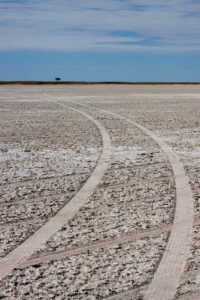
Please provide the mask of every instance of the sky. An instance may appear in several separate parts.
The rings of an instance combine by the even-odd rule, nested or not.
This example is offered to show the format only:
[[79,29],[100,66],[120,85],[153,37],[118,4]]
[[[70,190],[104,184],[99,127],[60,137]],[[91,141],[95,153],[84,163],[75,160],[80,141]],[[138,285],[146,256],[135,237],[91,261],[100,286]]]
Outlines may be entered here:
[[200,0],[108,0],[0,0],[0,80],[52,80],[56,77],[61,77],[62,80],[89,81],[200,81]]

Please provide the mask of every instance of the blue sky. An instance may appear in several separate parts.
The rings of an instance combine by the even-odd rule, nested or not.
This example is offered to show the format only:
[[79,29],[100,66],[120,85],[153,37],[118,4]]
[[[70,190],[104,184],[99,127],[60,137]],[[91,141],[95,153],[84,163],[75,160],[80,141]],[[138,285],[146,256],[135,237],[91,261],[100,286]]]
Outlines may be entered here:
[[113,81],[200,81],[200,0],[153,0],[149,1],[137,0],[38,0],[32,1],[28,0],[0,0],[0,80],[51,80],[58,75],[64,80]]

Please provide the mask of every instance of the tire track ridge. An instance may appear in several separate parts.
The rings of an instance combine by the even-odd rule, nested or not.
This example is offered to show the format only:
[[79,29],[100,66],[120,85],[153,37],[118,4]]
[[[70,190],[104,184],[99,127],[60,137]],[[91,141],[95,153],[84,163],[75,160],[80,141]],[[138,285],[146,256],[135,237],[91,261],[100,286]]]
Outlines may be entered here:
[[134,232],[127,234],[104,240],[79,246],[75,246],[69,249],[64,250],[55,252],[50,251],[52,252],[42,254],[37,257],[30,258],[30,259],[20,265],[20,268],[23,268],[28,267],[32,265],[50,261],[51,260],[62,259],[69,256],[84,253],[91,250],[92,251],[96,250],[100,248],[106,249],[113,245],[125,243],[133,241],[140,238],[146,237],[150,237],[155,234],[159,234],[163,232],[170,231],[171,227],[170,225],[164,225],[160,228],[153,228],[149,230],[138,232]]
[[[35,202],[40,201],[46,198],[51,199],[55,197],[58,197],[69,196],[70,199],[74,194],[74,191],[66,191],[66,192],[51,194],[43,195],[35,197],[24,199],[17,199],[11,200],[6,202],[0,201],[0,208],[8,205],[17,204],[15,205],[21,204],[25,204],[33,201]],[[142,182],[147,183],[149,182],[149,179],[143,178],[140,179],[142,180],[137,180],[141,177],[137,176],[137,179],[135,179],[127,181],[127,183],[111,184],[100,183],[98,188],[100,189],[104,189],[105,187],[112,188],[118,187],[122,187],[128,184],[131,185],[137,184]],[[162,176],[151,180],[153,181],[152,182],[156,183],[165,179],[170,181],[170,176]],[[81,187],[83,185],[82,183]]]
[[[37,183],[39,180],[39,182],[51,180],[54,180],[58,178],[66,178],[72,176],[72,177],[78,175],[78,176],[85,175],[89,174],[88,175],[89,177],[90,173],[88,172],[84,172],[80,173],[74,173],[63,175],[54,176],[48,177],[37,178],[33,179],[29,179],[17,182],[10,182],[0,183],[0,188],[10,186],[12,187],[19,186],[30,183]],[[147,166],[155,165],[159,164],[163,164],[163,162],[150,163],[150,162],[145,165]],[[114,169],[116,170],[127,169],[131,169],[134,167],[128,167],[126,168],[122,167],[118,167]],[[140,165],[135,165],[134,168],[140,167]]]
[[90,173],[91,172],[83,172],[81,173],[74,173],[62,175],[48,177],[44,177],[32,179],[23,180],[18,182],[10,182],[0,183],[0,187],[11,186],[16,187],[30,183],[44,182],[50,180],[54,180],[58,178],[63,178],[72,177],[78,175],[76,176],[87,175],[87,173],[89,177]]
[[163,299],[168,300],[172,300],[176,293],[180,280],[181,276],[183,273],[190,247],[194,213],[192,193],[190,188],[189,179],[179,158],[173,151],[171,147],[153,132],[140,124],[136,122],[124,117],[106,110],[96,108],[88,105],[77,103],[78,105],[83,106],[110,114],[131,123],[151,137],[160,147],[167,157],[173,171],[176,187],[176,205],[173,226],[168,242],[163,255],[153,278],[146,291],[144,291],[143,296],[144,300],[158,300]]
[[103,298],[101,299],[104,300],[123,300],[125,299],[134,300],[138,299],[139,300],[138,296],[139,288],[140,288],[138,285],[138,287],[130,289],[124,292],[121,292],[117,294],[113,295]]
[[80,110],[74,108],[68,105],[63,104],[58,102],[53,102],[55,103],[77,112],[83,115],[88,119],[94,123],[99,130],[102,137],[103,146],[101,155],[95,168],[85,183],[82,187],[76,194],[60,211],[23,243],[12,251],[5,257],[0,261],[0,281],[11,272],[15,268],[29,257],[36,251],[38,251],[44,248],[46,241],[62,227],[70,219],[75,215],[78,211],[87,201],[100,181],[108,167],[108,163],[110,159],[111,153],[111,141],[108,133],[104,126],[98,121],[91,116]]
[[[69,196],[69,200],[74,196],[75,192],[68,192],[67,190],[67,192],[45,195],[40,196],[31,198],[23,199],[19,199],[13,200],[6,202],[0,202],[0,208],[2,208],[6,206],[13,205],[20,205],[36,202],[36,203],[43,200],[47,199],[58,198],[63,198],[65,196]],[[79,189],[83,186],[81,185]]]

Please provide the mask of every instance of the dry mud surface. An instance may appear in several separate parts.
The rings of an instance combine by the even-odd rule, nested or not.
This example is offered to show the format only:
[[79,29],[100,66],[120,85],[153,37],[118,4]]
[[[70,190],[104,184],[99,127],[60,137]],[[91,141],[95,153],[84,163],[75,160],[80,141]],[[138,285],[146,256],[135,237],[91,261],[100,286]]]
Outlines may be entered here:
[[[0,185],[0,265],[5,269],[7,263],[11,265],[10,271],[4,277],[1,273],[0,290],[0,299],[144,299],[198,299],[200,292],[200,176],[200,87],[195,85],[135,86],[122,85],[62,86],[25,86],[21,85],[11,86],[0,86],[0,166],[1,170]],[[173,295],[167,292],[165,298],[160,296],[150,297],[152,284],[162,264],[174,232],[180,230],[175,226],[177,215],[177,189],[178,175],[173,173],[177,160],[184,169],[182,176],[188,180],[186,189],[191,189],[192,197],[188,207],[189,224],[179,224],[179,228],[188,228],[189,238],[182,251],[184,264],[177,270],[178,278],[174,280]],[[61,223],[57,231],[46,240],[34,245],[36,250],[26,254],[26,259],[10,263],[10,257],[47,223],[51,224],[60,210],[73,202],[80,189],[92,179],[98,167],[101,168],[101,155],[106,157],[100,177],[96,179],[97,185],[91,185],[87,199],[71,217]],[[160,144],[156,143],[156,138],[168,145],[175,156],[173,165]],[[159,288],[159,277],[155,286]],[[137,122],[142,128],[135,126]]]

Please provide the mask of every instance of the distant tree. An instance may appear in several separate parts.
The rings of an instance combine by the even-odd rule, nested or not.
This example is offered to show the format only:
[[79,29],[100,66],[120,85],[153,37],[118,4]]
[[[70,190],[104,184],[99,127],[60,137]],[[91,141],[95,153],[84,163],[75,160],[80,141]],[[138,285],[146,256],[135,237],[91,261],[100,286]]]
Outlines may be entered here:
[[57,77],[55,79],[57,83],[62,80],[60,79],[62,78]]

